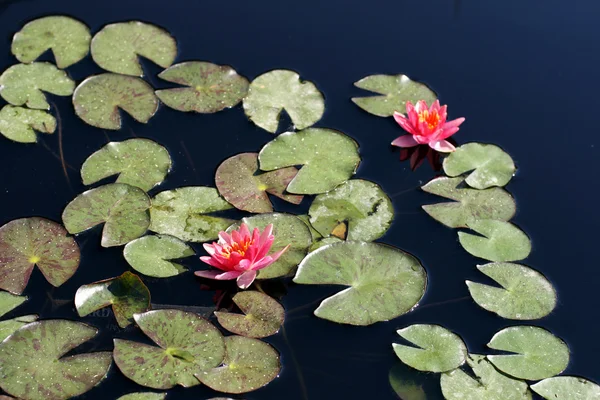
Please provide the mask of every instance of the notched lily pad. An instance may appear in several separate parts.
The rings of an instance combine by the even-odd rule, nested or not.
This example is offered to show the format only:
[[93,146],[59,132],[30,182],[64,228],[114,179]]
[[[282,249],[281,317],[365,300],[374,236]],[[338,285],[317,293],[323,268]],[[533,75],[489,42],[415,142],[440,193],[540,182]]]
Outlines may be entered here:
[[56,126],[56,119],[50,114],[41,110],[34,110],[21,107],[17,107],[9,105],[5,105],[0,112],[0,133],[7,138],[14,141],[24,143],[37,143],[37,137],[35,131],[49,134],[54,133]]
[[[4,341],[8,337],[21,328],[26,325],[37,320],[39,316],[35,315],[26,315],[11,319],[0,321],[0,342]],[[0,400],[3,398],[0,395]]]
[[164,393],[142,392],[137,392],[135,393],[131,393],[120,397],[116,400],[164,400],[168,394]]
[[559,376],[546,379],[531,386],[531,389],[545,399],[550,400],[585,400],[600,399],[600,386],[588,380],[582,378],[570,376]]
[[174,237],[166,235],[149,235],[129,242],[125,247],[123,253],[126,260],[131,266],[135,270],[145,275],[160,278],[176,276],[188,270],[181,265],[170,261],[170,260],[182,258],[191,256],[195,254],[194,250],[184,242]]
[[526,258],[531,252],[531,243],[527,235],[517,227],[509,222],[493,220],[471,220],[468,224],[469,228],[483,236],[475,235],[463,232],[458,232],[459,242],[466,251],[475,256],[492,261],[500,262],[521,260]]
[[245,315],[226,312],[214,312],[220,324],[228,331],[241,336],[256,338],[264,338],[276,334],[284,323],[284,307],[274,299],[267,295],[256,291],[244,291],[236,294],[232,300],[240,309]]

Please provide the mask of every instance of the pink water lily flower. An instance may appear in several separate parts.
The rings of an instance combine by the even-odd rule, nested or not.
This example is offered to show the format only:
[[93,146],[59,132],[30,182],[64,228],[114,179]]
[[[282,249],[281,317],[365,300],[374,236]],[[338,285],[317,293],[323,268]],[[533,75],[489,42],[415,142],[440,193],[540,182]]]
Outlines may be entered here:
[[452,144],[445,140],[454,134],[459,130],[459,126],[465,121],[465,118],[460,118],[447,122],[447,105],[441,106],[437,99],[428,109],[426,102],[421,100],[414,107],[409,100],[406,103],[407,116],[397,112],[394,113],[394,120],[410,135],[404,135],[396,138],[391,145],[403,148],[412,147],[422,144],[427,144],[433,149],[440,152],[452,152],[456,149]]
[[203,245],[210,256],[199,257],[202,261],[224,272],[207,270],[195,272],[195,275],[206,278],[220,280],[230,280],[237,279],[237,285],[242,289],[248,288],[254,281],[258,271],[272,264],[288,249],[289,245],[280,251],[267,256],[275,238],[272,234],[273,225],[269,224],[261,234],[259,229],[255,228],[251,234],[246,224],[242,223],[239,230],[234,230],[229,234],[223,231],[219,233],[219,241]]

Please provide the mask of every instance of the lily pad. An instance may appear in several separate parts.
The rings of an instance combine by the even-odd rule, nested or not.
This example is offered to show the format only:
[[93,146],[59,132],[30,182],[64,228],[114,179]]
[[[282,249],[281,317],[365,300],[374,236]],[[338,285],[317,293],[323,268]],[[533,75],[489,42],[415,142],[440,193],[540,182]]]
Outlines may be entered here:
[[550,400],[583,400],[600,399],[600,386],[588,380],[582,378],[569,376],[559,376],[546,379],[531,386],[531,389],[545,399]]
[[570,356],[568,346],[561,340],[545,329],[533,326],[512,326],[504,329],[496,333],[487,346],[493,349],[513,353],[508,355],[488,355],[487,358],[501,371],[516,378],[530,380],[539,380],[549,378],[559,374],[568,366]]
[[270,171],[290,166],[303,165],[296,176],[287,187],[288,192],[299,194],[317,194],[329,191],[348,180],[355,173],[360,161],[357,143],[350,137],[340,132],[328,129],[310,128],[297,132],[287,132],[280,135],[263,147],[259,154],[260,168],[265,171]]
[[388,377],[389,382],[392,388],[399,400],[427,400],[428,397],[424,389],[423,377],[431,377],[434,375],[421,373],[409,368],[405,364],[397,363],[390,371]]
[[121,74],[143,77],[144,73],[138,59],[138,55],[152,61],[162,67],[167,69],[174,61],[177,54],[177,45],[175,39],[166,31],[156,26],[138,21],[129,21],[110,24],[101,29],[94,37],[91,44],[91,52],[94,60],[102,69]]
[[556,305],[557,297],[554,287],[542,274],[530,268],[521,265],[508,263],[491,263],[477,267],[480,271],[500,284],[502,288],[491,286],[470,281],[466,281],[469,291],[475,302],[483,308],[499,315],[504,318],[522,320],[530,320],[542,318],[552,312]]
[[150,220],[148,213],[150,206],[150,200],[144,191],[136,187],[125,184],[116,183],[102,186],[82,193],[67,205],[62,215],[63,222],[70,233],[77,234],[89,229],[99,224],[104,223],[101,243],[103,247],[109,247],[122,245],[143,235],[149,226]]
[[135,270],[145,275],[160,278],[172,277],[180,274],[186,271],[186,268],[169,260],[182,258],[191,256],[195,254],[194,250],[184,242],[174,237],[166,235],[149,235],[129,242],[125,247],[123,253],[126,260]]
[[116,364],[124,375],[140,385],[157,389],[169,389],[177,385],[185,387],[195,386],[200,383],[193,374],[214,368],[220,365],[225,356],[225,343],[219,330],[206,320],[193,313],[167,309],[151,311],[133,316],[136,322],[143,332],[160,347],[115,338],[113,356]]
[[135,393],[131,393],[120,397],[116,400],[164,400],[168,394],[164,393],[142,392],[137,392]]
[[343,240],[337,237],[333,236],[332,236],[313,241],[313,243],[309,249],[309,252],[312,252],[320,248],[330,244],[343,242]]
[[163,181],[171,167],[171,160],[167,149],[151,140],[140,138],[135,138],[119,142],[110,142],[87,158],[80,170],[84,185],[90,185],[112,175],[119,175],[117,182],[139,187],[146,192]]
[[259,174],[258,153],[242,153],[226,159],[218,168],[216,172],[215,181],[220,194],[230,203],[238,209],[254,213],[269,213],[274,211],[267,194],[268,193],[294,204],[300,204],[304,196],[286,194],[286,188],[299,171],[294,167],[281,168],[274,171]]
[[235,394],[244,393],[256,390],[266,385],[278,376],[281,369],[278,352],[268,344],[256,339],[239,336],[230,336],[225,338],[226,354],[223,365],[218,368],[202,372],[196,373],[196,377],[204,384],[216,391]]
[[492,261],[500,262],[521,260],[525,258],[530,254],[531,248],[531,243],[526,234],[514,225],[508,222],[493,220],[473,220],[468,223],[468,227],[483,236],[474,235],[463,232],[458,232],[459,241],[465,250],[474,256]]
[[472,171],[465,180],[468,185],[477,189],[484,189],[494,186],[504,186],[510,181],[516,170],[513,160],[510,156],[497,146],[489,144],[473,143],[468,143],[459,147],[444,160],[443,165],[445,173],[452,177],[461,175],[467,172]]
[[441,223],[451,228],[468,227],[469,222],[476,220],[492,219],[502,221],[509,221],[516,213],[516,204],[512,196],[502,188],[493,188],[482,190],[476,190],[468,188],[458,188],[464,179],[460,177],[456,178],[441,177],[434,179],[422,187],[423,191],[450,199],[456,202],[446,202],[421,206],[429,215]]
[[311,126],[321,119],[325,109],[325,104],[323,95],[312,82],[302,81],[297,73],[289,70],[273,70],[254,79],[250,85],[248,93],[243,102],[244,111],[250,120],[260,127],[272,133],[277,131],[281,111],[285,109],[296,129],[304,129]]
[[368,325],[381,321],[386,321],[407,313],[416,306],[424,294],[427,281],[426,272],[416,258],[396,248],[381,244],[348,241],[325,246],[309,254],[301,263],[294,279],[294,283],[307,284],[344,285],[349,287],[324,300],[314,313],[318,317],[340,323],[355,325]]
[[8,292],[0,291],[0,317],[1,317],[8,313],[22,304],[29,299],[25,296],[19,296]]
[[158,193],[152,200],[152,207],[150,211],[151,219],[150,231],[173,236],[185,241],[196,242],[204,242],[216,239],[220,231],[225,231],[235,220],[208,215],[216,212],[231,209],[231,205],[221,197],[216,189],[208,187],[196,186],[198,187],[185,187]]
[[52,134],[56,128],[56,119],[50,114],[41,110],[34,110],[21,107],[16,107],[9,105],[5,105],[0,112],[0,133],[9,139],[17,142],[26,143],[37,143],[37,137],[35,131]]
[[188,112],[193,111],[199,113],[214,113],[235,106],[245,97],[248,91],[249,83],[245,77],[238,75],[234,69],[228,66],[221,66],[207,62],[191,61],[174,65],[159,74],[159,78],[188,87],[168,89],[155,91],[158,98],[169,107],[181,111]]
[[97,333],[96,329],[85,324],[64,320],[46,320],[27,324],[10,336],[0,344],[0,387],[10,395],[27,400],[39,399],[56,400],[67,399],[85,393],[105,378],[112,361],[110,352],[101,352],[63,356],[71,350],[93,338]]
[[52,50],[57,66],[62,69],[66,68],[80,61],[88,54],[91,40],[91,36],[89,28],[81,22],[67,16],[49,16],[37,19],[28,23],[18,32],[14,35],[11,50],[13,55],[22,63],[30,63],[34,61],[49,49]]
[[138,122],[147,123],[157,111],[159,102],[152,87],[140,78],[108,73],[87,77],[74,91],[73,102],[76,113],[82,120],[91,125],[102,129],[117,130],[121,128],[121,118],[119,109],[123,110]]
[[70,96],[73,92],[75,88],[75,82],[69,78],[65,71],[60,70],[52,64],[45,62],[35,62],[30,64],[19,64],[11,66],[0,75],[0,94],[8,103],[18,106],[26,105],[28,108],[37,109],[49,110],[50,106],[46,100],[44,92],[46,92],[61,96]]
[[[37,320],[39,316],[35,315],[26,315],[11,319],[0,321],[0,342],[4,341],[8,337],[19,329],[28,324]],[[1,396],[0,400],[2,400]]]
[[125,328],[133,322],[133,315],[147,311],[150,307],[150,293],[148,289],[137,275],[127,271],[121,276],[82,286],[78,289],[75,295],[75,305],[78,312],[79,316],[83,317],[93,312],[106,307],[111,306],[118,324],[121,328]]
[[232,300],[241,310],[245,315],[226,312],[214,312],[220,324],[228,331],[241,336],[256,338],[264,338],[276,334],[284,323],[284,308],[276,300],[265,294],[255,291],[244,291],[236,294]]
[[434,372],[446,372],[457,368],[463,364],[467,356],[467,349],[465,344],[459,336],[440,326],[436,325],[416,324],[397,331],[400,336],[418,347],[407,346],[394,343],[393,346],[394,351],[400,360],[411,367],[421,371]]
[[79,266],[80,256],[79,247],[72,237],[67,236],[67,231],[58,223],[39,217],[32,217],[14,220],[0,227],[0,271],[0,288],[15,294],[21,294],[25,288],[36,264],[48,282],[56,287],[66,282],[75,272]]
[[383,95],[384,96],[356,97],[351,100],[362,109],[372,114],[382,117],[387,117],[392,116],[395,112],[406,113],[406,100],[414,104],[419,100],[423,100],[430,104],[437,99],[436,94],[424,84],[412,80],[405,75],[374,75],[366,77],[354,83],[356,87]]

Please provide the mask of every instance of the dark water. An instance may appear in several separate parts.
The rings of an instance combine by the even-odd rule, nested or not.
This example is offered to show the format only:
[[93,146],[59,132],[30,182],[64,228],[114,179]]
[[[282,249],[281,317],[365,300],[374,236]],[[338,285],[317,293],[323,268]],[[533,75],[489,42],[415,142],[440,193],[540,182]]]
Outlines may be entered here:
[[[357,176],[378,182],[393,198],[397,215],[392,228],[382,240],[419,256],[429,273],[430,285],[420,308],[393,321],[362,328],[340,326],[311,316],[318,301],[337,289],[290,285],[282,303],[290,311],[285,327],[286,334],[267,339],[281,352],[284,367],[280,378],[243,399],[397,399],[388,382],[388,372],[399,364],[391,349],[396,329],[415,323],[437,323],[457,332],[466,340],[472,353],[484,353],[487,341],[501,328],[516,324],[481,309],[469,299],[465,279],[485,281],[474,265],[483,262],[468,255],[458,244],[455,231],[445,228],[422,212],[419,205],[436,200],[416,189],[435,175],[426,164],[414,173],[389,148],[389,142],[401,132],[392,120],[371,116],[354,106],[348,98],[362,93],[351,83],[373,73],[405,73],[432,86],[450,107],[451,117],[466,116],[467,122],[455,137],[459,143],[478,141],[500,144],[514,157],[520,170],[508,187],[518,201],[517,223],[532,237],[534,250],[525,263],[548,275],[559,292],[559,305],[553,314],[536,322],[567,341],[573,354],[567,373],[600,381],[596,359],[600,351],[597,242],[600,214],[597,210],[599,150],[596,92],[600,86],[598,42],[600,3],[594,0],[508,0],[485,2],[479,0],[393,1],[246,1],[218,2],[182,0],[106,0],[95,2],[76,0],[0,1],[0,64],[2,70],[16,62],[9,54],[11,36],[28,20],[48,14],[69,14],[86,22],[94,32],[109,22],[137,19],[159,24],[172,32],[179,42],[179,61],[199,59],[229,65],[251,79],[270,69],[291,68],[315,83],[326,95],[327,112],[317,126],[339,129],[358,140],[363,161]],[[69,167],[67,180],[58,157],[58,135],[43,137],[40,145],[21,145],[1,139],[0,223],[20,217],[39,215],[59,221],[63,207],[84,189],[77,172],[85,158],[109,140],[123,140],[134,136],[151,138],[169,148],[175,167],[160,190],[187,185],[213,185],[214,170],[223,159],[240,152],[257,151],[273,137],[246,120],[240,106],[214,115],[187,115],[163,107],[147,126],[126,118],[124,130],[104,133],[75,118],[69,98],[52,97],[62,116],[63,152]],[[25,293],[32,299],[12,315],[38,312],[43,317],[76,318],[71,299],[80,285],[121,274],[128,268],[119,248],[101,249],[98,228],[77,238],[84,256],[78,273],[62,287],[51,290],[37,270]],[[200,282],[189,273],[170,280],[146,280],[156,304],[211,305],[212,292],[199,290]],[[113,366],[109,379],[83,397],[87,399],[111,399],[140,388],[131,383]],[[130,337],[136,333],[116,332],[113,318],[98,316],[83,319],[101,329],[100,337],[84,349],[111,350],[111,336]],[[170,399],[212,397],[214,393],[203,387],[170,390]],[[71,76],[78,81],[100,70],[89,58],[69,69]],[[426,378],[428,399],[440,399],[437,375]],[[155,77],[159,69],[145,62],[150,82],[155,86],[166,86]],[[200,260],[188,259],[190,269],[200,269]]]

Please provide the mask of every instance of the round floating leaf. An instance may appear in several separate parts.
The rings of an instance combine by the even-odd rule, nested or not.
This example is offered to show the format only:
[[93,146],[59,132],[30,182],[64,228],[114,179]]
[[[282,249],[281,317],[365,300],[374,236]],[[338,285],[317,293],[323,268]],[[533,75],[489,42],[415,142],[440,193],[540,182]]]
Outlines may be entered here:
[[166,31],[153,25],[137,21],[130,21],[111,24],[107,25],[94,36],[91,46],[91,51],[94,61],[102,68],[109,71],[126,75],[143,76],[143,70],[138,59],[138,55],[152,61],[162,67],[167,69],[174,61],[177,54],[177,45],[174,38]]
[[479,190],[457,187],[465,180],[461,177],[455,178],[442,177],[434,179],[422,187],[423,191],[457,201],[455,202],[446,202],[421,206],[432,217],[450,228],[468,227],[469,222],[475,220],[492,219],[502,221],[509,221],[516,213],[516,204],[512,196],[502,188],[494,188]]
[[231,209],[232,205],[220,197],[218,191],[214,188],[198,186],[199,187],[186,187],[158,193],[152,200],[152,207],[150,211],[151,219],[150,230],[162,234],[170,235],[185,241],[198,242],[204,242],[216,239],[220,231],[225,231],[235,220],[208,215],[220,211]]
[[511,157],[497,146],[489,144],[473,143],[468,143],[459,147],[444,160],[443,165],[445,173],[452,177],[460,175],[466,172],[473,171],[465,180],[468,185],[477,189],[483,189],[494,186],[504,186],[510,181],[516,170],[515,166]]
[[530,268],[518,264],[502,263],[491,263],[477,267],[480,271],[500,284],[502,288],[466,281],[469,291],[475,302],[483,308],[499,315],[504,318],[523,320],[539,319],[551,313],[554,308],[557,300],[556,293],[551,283],[540,273]]
[[121,276],[82,286],[78,289],[75,295],[75,305],[78,312],[79,316],[83,317],[93,312],[108,306],[112,306],[112,309],[118,324],[121,328],[125,328],[133,322],[133,315],[147,311],[150,307],[150,292],[138,276],[130,272],[125,272]]
[[290,166],[303,165],[296,176],[290,183],[287,188],[290,193],[303,194],[315,194],[327,192],[346,181],[354,174],[360,161],[357,143],[348,136],[340,132],[328,129],[312,128],[297,132],[287,132],[280,135],[263,147],[259,154],[260,168],[265,171],[270,171]]
[[25,296],[20,296],[6,292],[0,290],[0,317],[1,317],[8,313],[22,304],[29,299]]
[[340,323],[356,325],[369,325],[376,322],[390,320],[406,313],[414,308],[423,296],[426,286],[426,272],[417,259],[409,254],[390,246],[374,243],[353,242],[349,241],[325,246],[309,254],[302,262],[294,279],[295,283],[310,284],[345,285],[349,287],[331,297],[324,300],[314,313],[318,317]]
[[37,399],[56,400],[67,399],[85,393],[99,383],[106,375],[111,364],[111,354],[107,352],[99,352],[61,357],[73,349],[91,339],[97,334],[97,330],[85,324],[64,320],[47,320],[28,324],[17,331],[0,344],[0,387],[9,394],[19,398],[29,400]]
[[415,378],[420,377],[416,371],[410,369],[406,366],[402,364],[396,364],[390,371],[388,377],[389,382],[393,390],[400,400],[427,400],[427,395],[423,387],[424,386],[420,378],[418,382]]
[[52,134],[56,128],[56,120],[53,116],[46,112],[41,110],[34,110],[21,107],[16,107],[9,105],[5,105],[0,112],[0,133],[9,139],[17,142],[26,143],[37,143],[37,137],[35,131]]
[[177,259],[191,256],[195,254],[194,250],[184,242],[174,237],[166,235],[148,235],[130,242],[125,246],[123,254],[127,262],[137,271],[145,275],[160,278],[172,277],[180,274],[186,271],[186,268],[169,260]]
[[40,217],[32,217],[14,220],[0,227],[0,272],[0,288],[16,294],[22,293],[36,264],[48,282],[56,287],[66,282],[75,272],[79,266],[80,256],[79,247],[72,237],[67,236],[67,231],[58,223]]
[[382,117],[388,117],[393,115],[395,111],[402,113],[406,113],[405,103],[409,101],[414,104],[419,100],[423,100],[430,104],[436,100],[436,94],[424,84],[410,80],[406,75],[374,75],[366,77],[354,83],[356,87],[383,95],[384,96],[356,97],[351,100],[362,109],[372,114]]
[[[0,321],[0,342],[4,341],[8,337],[19,329],[28,324],[37,320],[39,316],[35,315],[28,315],[24,316],[18,317],[8,320]],[[0,400],[3,398],[0,395]]]
[[309,252],[312,252],[322,247],[330,244],[343,242],[343,240],[337,237],[333,236],[325,238],[324,238],[314,241],[310,248],[309,247]]
[[546,379],[531,386],[531,389],[545,399],[550,400],[585,400],[600,399],[600,386],[588,380],[581,378],[569,376],[560,376]]
[[217,168],[215,179],[217,188],[222,196],[231,204],[238,209],[254,213],[269,213],[274,211],[267,194],[268,193],[294,204],[300,204],[304,196],[292,195],[285,193],[286,188],[299,171],[294,167],[283,168],[270,172],[259,174],[258,157],[258,153],[241,153],[226,160]]
[[526,234],[514,225],[508,222],[493,220],[472,220],[468,223],[468,227],[484,237],[463,232],[458,232],[459,241],[465,250],[474,256],[496,262],[515,261],[526,258],[530,254],[531,248],[531,243]]
[[467,356],[467,349],[465,344],[459,336],[440,326],[434,325],[416,324],[397,331],[400,336],[418,347],[414,347],[397,344],[393,344],[394,351],[400,360],[411,367],[422,371],[435,372],[445,372],[457,368],[463,364]]
[[193,374],[214,368],[221,364],[225,356],[225,344],[219,330],[207,321],[196,314],[182,311],[165,309],[152,311],[135,315],[135,321],[145,334],[160,347],[119,339],[114,340],[115,345],[113,354],[115,362],[124,375],[140,385],[158,389],[168,389],[178,385],[189,387],[200,383]]
[[159,103],[152,87],[140,78],[108,73],[88,77],[78,86],[74,93],[73,102],[77,115],[88,124],[103,129],[117,130],[121,128],[121,118],[119,109],[123,110],[133,117],[137,122],[146,123],[156,113]]
[[274,134],[277,130],[281,111],[285,109],[296,129],[303,129],[311,126],[321,119],[325,109],[324,97],[314,84],[308,81],[302,82],[298,74],[288,70],[274,70],[257,77],[250,85],[248,95],[244,98],[243,105],[246,115],[258,126]]
[[188,87],[162,90],[155,91],[158,98],[169,107],[180,111],[204,113],[214,113],[235,106],[247,95],[249,83],[247,79],[228,66],[222,66],[206,62],[192,61],[174,65],[158,75],[162,79]]
[[339,224],[347,223],[347,233],[346,238],[350,240],[373,241],[382,236],[389,228],[394,216],[394,212],[392,202],[385,192],[375,183],[364,180],[357,179],[347,181],[331,191],[317,196],[314,200],[309,211],[311,225],[322,235],[326,237],[331,235]]
[[164,400],[168,394],[164,393],[140,392],[135,392],[137,393],[131,393],[120,397],[116,400]]
[[82,232],[104,222],[101,245],[104,247],[119,246],[143,235],[149,226],[150,220],[148,213],[150,206],[150,200],[143,190],[126,184],[116,183],[102,186],[82,193],[67,205],[62,215],[63,222],[70,233],[75,234]]
[[84,184],[89,185],[107,177],[118,174],[117,182],[139,187],[146,192],[163,181],[171,167],[171,160],[167,149],[153,141],[148,139],[135,138],[119,142],[110,142],[87,158],[82,167],[81,174]]
[[496,333],[487,346],[493,349],[513,353],[509,355],[488,355],[487,358],[493,363],[496,368],[509,375],[520,379],[533,380],[539,380],[552,377],[561,373],[567,366],[569,362],[569,349],[563,341],[544,329],[532,326],[512,326],[504,329]]
[[227,355],[221,367],[195,374],[202,383],[219,392],[239,394],[256,390],[266,385],[278,376],[281,368],[278,352],[268,344],[256,339],[237,336],[230,336],[225,338],[226,350]]
[[246,291],[237,293],[233,298],[233,301],[245,315],[236,314],[227,312],[214,312],[220,324],[228,331],[245,337],[262,338],[276,334],[281,327],[284,321],[284,308],[274,299],[265,294],[255,291]]
[[30,108],[48,110],[50,107],[43,92],[46,92],[61,96],[71,96],[75,87],[75,82],[69,78],[67,74],[52,64],[45,62],[36,62],[29,64],[20,64],[14,65],[4,71],[0,77],[0,94],[8,103],[18,106],[25,105]]
[[88,54],[91,40],[90,30],[86,25],[75,19],[65,16],[49,16],[33,20],[26,24],[22,29],[14,35],[11,50],[13,55],[22,63],[29,63],[34,61],[50,48],[53,52],[57,66],[62,69],[66,68],[80,61]]

